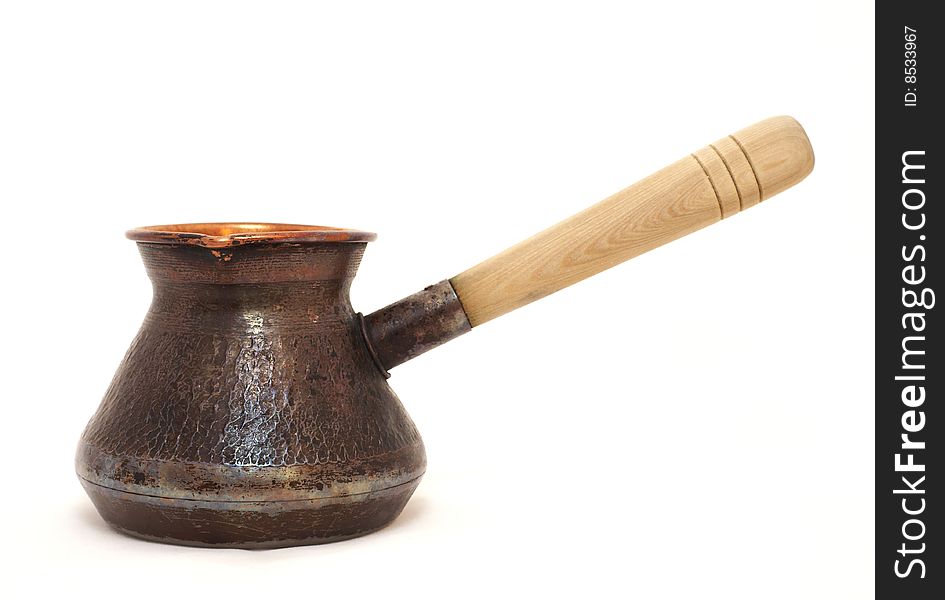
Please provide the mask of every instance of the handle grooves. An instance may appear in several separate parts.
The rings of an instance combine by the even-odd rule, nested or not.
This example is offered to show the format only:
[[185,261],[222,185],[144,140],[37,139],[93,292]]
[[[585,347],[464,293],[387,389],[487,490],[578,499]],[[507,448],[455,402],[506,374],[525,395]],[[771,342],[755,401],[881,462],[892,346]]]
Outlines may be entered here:
[[[707,177],[715,195],[719,206],[720,214],[720,218],[724,218],[737,211],[737,208],[733,213],[731,206],[724,203],[720,195],[718,187],[703,161],[696,155],[700,152],[703,152],[704,149],[696,153],[691,154],[692,158],[696,160],[706,177]],[[724,177],[719,180],[724,182]]]
[[470,323],[474,327],[636,256],[757,204],[799,182],[811,172],[814,162],[813,152],[803,128],[793,118],[784,116],[768,119],[721,139],[602,201],[450,279]]

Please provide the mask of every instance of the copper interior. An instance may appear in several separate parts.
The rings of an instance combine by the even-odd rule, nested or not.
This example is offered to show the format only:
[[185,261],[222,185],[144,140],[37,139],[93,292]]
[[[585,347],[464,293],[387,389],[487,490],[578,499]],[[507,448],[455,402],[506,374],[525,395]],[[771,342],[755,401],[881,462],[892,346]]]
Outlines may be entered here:
[[364,231],[341,228],[308,225],[272,223],[220,222],[218,223],[200,223],[147,226],[133,229],[126,232],[127,238],[143,243],[183,244],[217,248],[249,244],[278,243],[356,242],[366,242],[376,240],[376,234]]

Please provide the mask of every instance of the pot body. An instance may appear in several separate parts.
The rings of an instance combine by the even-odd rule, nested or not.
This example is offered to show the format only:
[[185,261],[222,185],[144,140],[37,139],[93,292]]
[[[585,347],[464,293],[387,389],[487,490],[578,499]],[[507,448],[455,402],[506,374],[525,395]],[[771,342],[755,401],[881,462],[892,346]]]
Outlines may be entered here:
[[134,536],[178,544],[225,547],[275,547],[328,542],[358,536],[385,526],[400,513],[425,471],[425,452],[416,428],[373,359],[362,335],[362,324],[349,303],[348,292],[366,243],[249,244],[217,249],[184,244],[138,243],[154,289],[152,305],[99,407],[81,436],[76,458],[77,474],[102,517],[117,529]]

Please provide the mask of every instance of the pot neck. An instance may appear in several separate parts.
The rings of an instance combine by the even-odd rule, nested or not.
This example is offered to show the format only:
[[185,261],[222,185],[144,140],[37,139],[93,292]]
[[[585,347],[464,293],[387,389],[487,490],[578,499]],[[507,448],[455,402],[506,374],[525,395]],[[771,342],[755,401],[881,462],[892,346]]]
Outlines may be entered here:
[[255,244],[216,249],[190,245],[139,243],[138,247],[149,277],[156,286],[180,284],[206,284],[221,285],[298,283],[331,281],[340,283],[346,288],[357,272],[366,243],[341,243],[281,244]]

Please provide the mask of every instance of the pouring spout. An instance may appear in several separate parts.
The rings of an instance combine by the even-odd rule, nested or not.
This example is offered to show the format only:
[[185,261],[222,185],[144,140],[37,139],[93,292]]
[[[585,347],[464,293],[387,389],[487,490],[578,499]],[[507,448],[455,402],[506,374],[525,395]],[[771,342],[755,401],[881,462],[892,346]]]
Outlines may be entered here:
[[377,366],[385,376],[389,377],[389,370],[469,331],[471,326],[464,309],[450,281],[444,280],[363,317],[359,315],[363,334],[369,350]]

